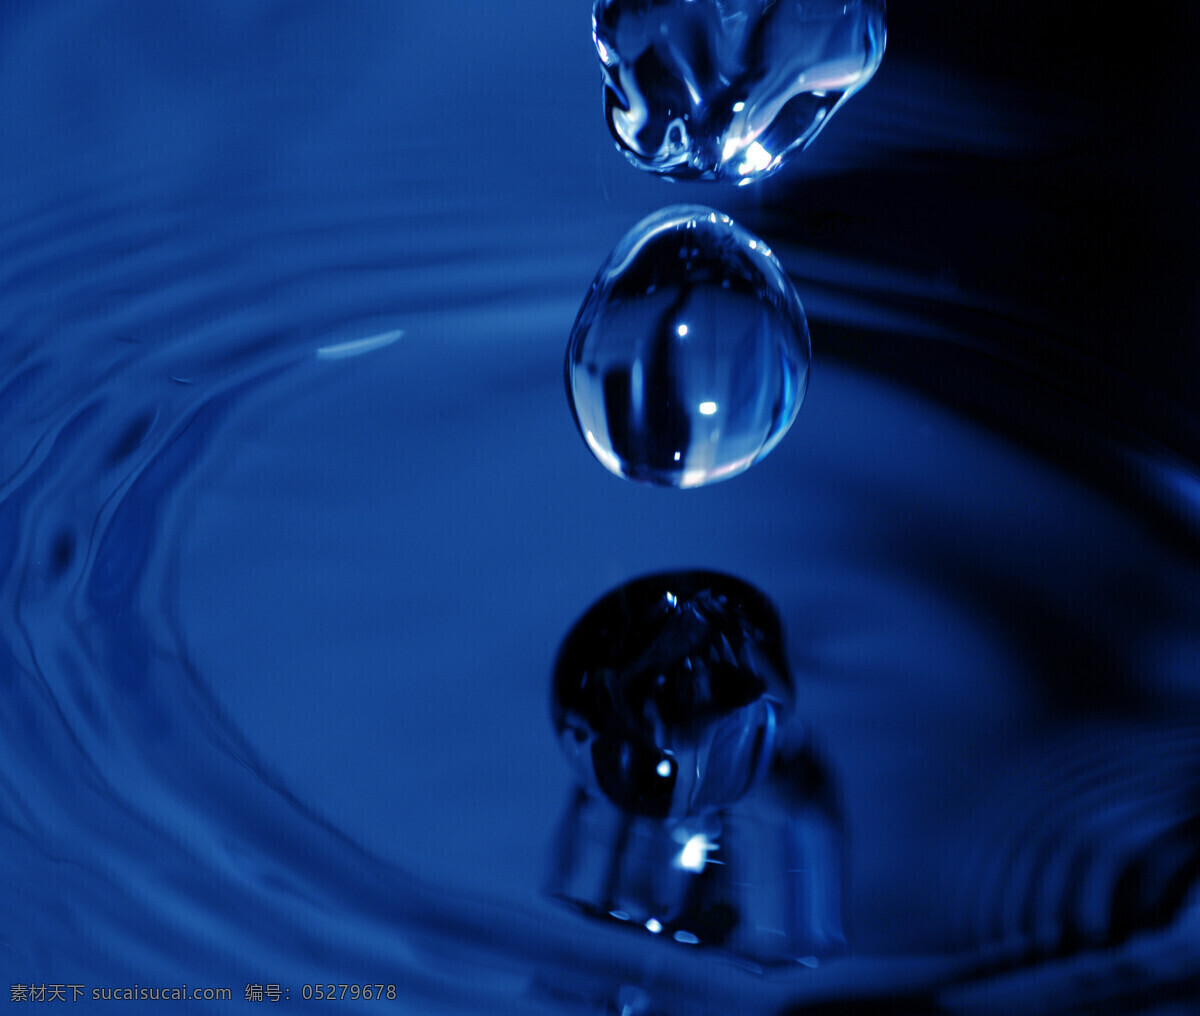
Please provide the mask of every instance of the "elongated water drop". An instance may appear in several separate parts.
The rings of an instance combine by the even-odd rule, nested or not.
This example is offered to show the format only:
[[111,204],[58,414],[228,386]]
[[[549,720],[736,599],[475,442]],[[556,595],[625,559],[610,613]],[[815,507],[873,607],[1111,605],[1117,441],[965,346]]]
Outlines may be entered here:
[[626,234],[600,270],[580,310],[568,346],[565,371],[569,398],[580,433],[601,464],[620,477],[663,486],[694,487],[735,476],[768,454],[791,426],[805,393],[811,352],[807,323],[795,289],[767,245],[720,212],[701,206],[672,206],[647,217]]
[[593,13],[593,38],[604,69],[606,119],[617,144],[635,166],[662,174],[750,183],[778,169],[787,155],[808,145],[842,103],[870,80],[882,59],[885,40],[885,0],[596,0]]

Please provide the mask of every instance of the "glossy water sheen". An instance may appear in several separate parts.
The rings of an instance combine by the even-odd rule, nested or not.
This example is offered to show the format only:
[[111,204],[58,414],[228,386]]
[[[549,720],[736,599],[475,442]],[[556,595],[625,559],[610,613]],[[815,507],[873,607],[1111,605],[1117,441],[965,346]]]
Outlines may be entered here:
[[735,476],[766,455],[782,438],[797,415],[807,382],[811,348],[805,316],[794,288],[767,245],[721,213],[701,206],[672,206],[646,218],[626,234],[600,270],[582,306],[570,338],[566,361],[568,395],[580,433],[599,461],[613,473],[637,481],[666,486],[694,487]]
[[605,115],[615,140],[634,165],[657,173],[750,183],[777,170],[790,153],[808,145],[840,105],[873,76],[885,49],[885,3],[880,0],[596,0],[592,33],[605,72]]

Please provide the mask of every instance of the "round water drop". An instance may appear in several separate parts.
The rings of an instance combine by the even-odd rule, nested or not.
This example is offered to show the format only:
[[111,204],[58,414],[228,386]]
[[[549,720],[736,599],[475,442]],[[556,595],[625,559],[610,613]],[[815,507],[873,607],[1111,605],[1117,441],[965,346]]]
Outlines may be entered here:
[[845,100],[869,81],[882,60],[886,37],[884,0],[594,0],[593,39],[603,67],[606,120],[618,146],[635,166],[662,174],[750,183],[775,171],[789,154],[807,146]]
[[[780,722],[790,707],[792,691],[778,612],[763,592],[736,578],[707,570],[658,573],[628,582],[599,599],[573,626],[560,647],[553,676],[552,713],[561,744],[585,788],[628,813],[661,818],[705,814],[731,805],[765,776],[772,764]],[[704,869],[707,840],[689,838],[670,851],[678,864],[696,871]]]
[[597,275],[577,317],[568,346],[565,368],[568,397],[581,435],[598,460],[614,474],[636,481],[671,487],[695,487],[735,476],[765,456],[782,438],[795,419],[806,389],[811,350],[806,318],[794,287],[767,245],[720,212],[701,206],[672,206],[641,220],[619,243]]

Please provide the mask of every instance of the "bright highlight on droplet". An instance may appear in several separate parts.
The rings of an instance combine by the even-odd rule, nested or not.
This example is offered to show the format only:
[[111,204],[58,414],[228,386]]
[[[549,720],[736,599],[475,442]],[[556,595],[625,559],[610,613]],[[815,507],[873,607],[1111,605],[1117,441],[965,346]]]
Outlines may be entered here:
[[668,760],[664,759],[657,764],[656,771],[660,777],[666,778],[670,776],[672,771],[671,763]]
[[735,476],[768,454],[791,426],[805,393],[811,352],[805,313],[788,277],[766,245],[724,215],[700,206],[673,206],[644,219],[622,239],[599,272],[581,308],[568,345],[565,368],[568,397],[578,428],[595,457],[611,472],[631,480],[665,486],[694,487]]
[[656,918],[650,918],[645,922],[645,926],[651,933],[656,934],[661,933],[663,926]]
[[743,178],[756,177],[762,175],[770,168],[774,158],[768,150],[758,142],[753,142],[745,150],[745,156],[742,162],[737,166],[737,173]]

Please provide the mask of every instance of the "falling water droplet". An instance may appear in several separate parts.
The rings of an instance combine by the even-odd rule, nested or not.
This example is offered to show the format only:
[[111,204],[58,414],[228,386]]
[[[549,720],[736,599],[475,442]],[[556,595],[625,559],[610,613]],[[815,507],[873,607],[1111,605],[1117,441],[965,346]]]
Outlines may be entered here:
[[569,398],[581,435],[600,462],[616,475],[661,486],[694,487],[735,476],[768,454],[791,426],[805,393],[811,350],[806,318],[793,286],[767,245],[721,213],[702,206],[672,206],[649,216],[625,235],[600,270],[580,310],[568,346],[565,371]]
[[775,171],[790,152],[806,147],[845,100],[870,80],[882,59],[886,39],[885,0],[596,0],[593,12],[593,38],[604,69],[606,118],[615,140],[634,165],[657,173],[750,183]]

